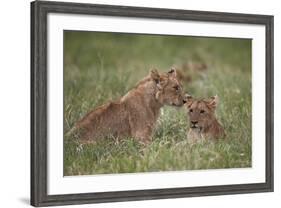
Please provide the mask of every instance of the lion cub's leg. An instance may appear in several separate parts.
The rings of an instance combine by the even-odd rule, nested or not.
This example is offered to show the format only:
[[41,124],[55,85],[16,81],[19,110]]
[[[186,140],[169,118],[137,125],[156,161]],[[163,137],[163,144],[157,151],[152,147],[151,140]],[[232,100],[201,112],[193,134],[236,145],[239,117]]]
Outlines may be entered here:
[[139,142],[145,144],[149,144],[152,140],[152,130],[153,132],[151,125],[144,124],[140,124],[140,123],[132,127],[131,128],[131,133],[132,137],[136,138]]
[[149,144],[152,140],[153,126],[154,128],[153,123],[150,122],[146,119],[140,120],[139,118],[141,117],[138,115],[134,115],[129,118],[129,122],[131,134],[131,138],[132,137],[136,139],[141,143],[145,144]]
[[144,131],[138,131],[136,132],[134,137],[138,139],[138,143],[139,142],[145,145],[149,144],[152,140],[151,135],[148,134],[143,132]]
[[133,131],[133,136],[139,140],[139,142],[143,143],[144,144],[149,144],[152,140],[152,128],[150,126],[146,125],[146,127],[142,128],[136,129],[134,133]]

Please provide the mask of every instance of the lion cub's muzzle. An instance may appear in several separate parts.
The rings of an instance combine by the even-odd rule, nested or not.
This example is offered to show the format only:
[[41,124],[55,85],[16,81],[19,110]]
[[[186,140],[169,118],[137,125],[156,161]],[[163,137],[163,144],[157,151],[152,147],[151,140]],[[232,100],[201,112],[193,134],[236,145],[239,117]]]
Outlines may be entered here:
[[184,105],[184,102],[179,102],[181,101],[175,103],[174,101],[172,104],[172,106],[180,107]]
[[180,107],[184,105],[185,103],[184,98],[183,100],[182,96],[177,97],[176,99],[173,99],[175,100],[171,102],[172,107],[173,106]]
[[191,122],[191,126],[189,126],[193,129],[200,128],[198,125],[198,121],[191,121],[190,124]]

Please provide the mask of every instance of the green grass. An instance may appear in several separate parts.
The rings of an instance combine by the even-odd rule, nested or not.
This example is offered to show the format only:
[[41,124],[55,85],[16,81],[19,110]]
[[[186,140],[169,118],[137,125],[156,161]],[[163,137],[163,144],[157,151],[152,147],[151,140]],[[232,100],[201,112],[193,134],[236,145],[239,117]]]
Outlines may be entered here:
[[147,146],[143,146],[130,137],[117,142],[109,138],[102,139],[95,144],[81,146],[70,138],[65,138],[64,147],[64,175],[77,175],[111,173],[125,173],[155,171],[187,170],[221,168],[239,168],[251,166],[251,40],[165,36],[135,35],[102,33],[80,32],[65,32],[64,39],[64,133],[68,132],[75,122],[91,110],[109,100],[113,100],[123,95],[134,86],[136,82],[148,74],[150,68],[157,67],[161,71],[166,71],[173,65],[180,65],[188,60],[206,63],[209,67],[205,72],[192,73],[193,81],[189,83],[183,83],[186,92],[196,97],[219,95],[220,101],[217,111],[217,116],[224,127],[227,135],[226,139],[215,142],[211,141],[206,141],[192,145],[188,144],[186,137],[186,132],[188,128],[188,121],[184,108],[163,107],[153,138],[153,142]]

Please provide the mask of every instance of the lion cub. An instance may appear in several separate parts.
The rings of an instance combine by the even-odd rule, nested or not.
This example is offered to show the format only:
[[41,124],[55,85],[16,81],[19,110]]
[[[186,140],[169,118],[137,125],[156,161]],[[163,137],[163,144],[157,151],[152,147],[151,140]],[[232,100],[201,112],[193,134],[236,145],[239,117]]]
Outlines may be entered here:
[[214,96],[210,98],[206,99],[195,99],[191,96],[189,95],[185,95],[185,105],[188,111],[188,115],[190,124],[190,128],[187,134],[188,139],[192,142],[202,139],[215,139],[222,138],[226,135],[223,128],[216,118],[215,113],[216,108],[218,104],[218,96]]
[[184,103],[184,97],[181,84],[178,80],[176,70],[172,69],[166,73],[160,73],[154,69],[131,90],[124,96],[113,102],[112,101],[97,108],[87,114],[79,121],[75,125],[74,129],[81,143],[89,143],[93,142],[97,139],[103,138],[109,136],[113,136],[114,138],[133,137],[142,143],[149,143],[151,139],[161,108],[165,105],[181,107]]

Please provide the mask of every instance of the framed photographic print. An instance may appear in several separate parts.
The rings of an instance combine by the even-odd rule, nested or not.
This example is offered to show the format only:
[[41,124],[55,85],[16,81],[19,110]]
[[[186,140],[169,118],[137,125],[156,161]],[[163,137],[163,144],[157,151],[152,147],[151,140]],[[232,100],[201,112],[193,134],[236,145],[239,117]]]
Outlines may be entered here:
[[265,15],[242,14],[118,6],[39,1],[31,2],[31,205],[42,206],[169,198],[230,194],[265,192],[273,191],[273,16]]

